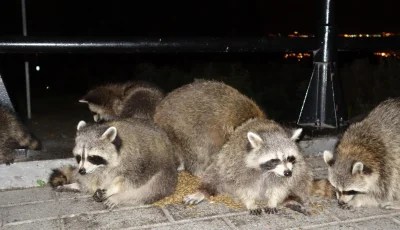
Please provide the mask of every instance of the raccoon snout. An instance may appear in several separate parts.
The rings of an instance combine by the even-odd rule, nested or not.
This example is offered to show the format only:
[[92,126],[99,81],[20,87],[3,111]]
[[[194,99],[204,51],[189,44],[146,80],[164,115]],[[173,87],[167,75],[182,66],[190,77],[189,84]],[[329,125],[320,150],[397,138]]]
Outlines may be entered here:
[[289,170],[285,170],[284,172],[284,176],[289,177],[293,176],[292,175],[292,171]]
[[343,206],[341,205],[345,205],[345,202],[341,200],[338,200],[338,205]]
[[83,168],[81,168],[81,170],[80,168],[78,172],[82,175],[86,174],[86,170]]

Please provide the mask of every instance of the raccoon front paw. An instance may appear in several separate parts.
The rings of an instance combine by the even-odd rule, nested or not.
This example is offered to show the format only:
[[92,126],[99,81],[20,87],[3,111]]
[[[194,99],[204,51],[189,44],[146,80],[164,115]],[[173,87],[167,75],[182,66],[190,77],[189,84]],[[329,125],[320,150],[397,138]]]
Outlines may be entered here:
[[339,204],[339,206],[341,209],[348,210],[353,209],[353,206],[349,205],[345,203],[343,204]]
[[255,209],[250,209],[249,211],[250,215],[257,215],[258,216],[262,214],[262,209],[261,208],[257,208]]
[[277,214],[278,212],[279,211],[275,208],[265,208],[264,210],[266,214]]
[[107,209],[111,210],[113,209],[120,203],[118,199],[114,196],[111,196],[107,198],[104,203],[106,205]]
[[106,200],[106,190],[104,189],[97,189],[93,196],[93,199],[97,202],[102,202]]
[[199,192],[196,192],[196,193],[185,196],[183,202],[186,205],[195,205],[199,203],[204,200],[205,197],[203,193]]
[[11,155],[5,155],[4,157],[4,161],[7,166],[9,166],[14,163],[15,159],[15,156],[10,154]]

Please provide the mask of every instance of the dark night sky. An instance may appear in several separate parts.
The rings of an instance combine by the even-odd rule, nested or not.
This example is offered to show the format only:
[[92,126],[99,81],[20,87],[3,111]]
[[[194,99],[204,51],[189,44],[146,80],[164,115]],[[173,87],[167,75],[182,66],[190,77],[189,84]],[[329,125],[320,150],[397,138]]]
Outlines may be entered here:
[[[193,1],[109,1],[103,4],[98,1],[65,1],[43,0],[38,1],[26,0],[27,4],[28,24],[28,35],[43,36],[86,36],[90,35],[107,36],[235,36],[262,36],[268,33],[280,32],[284,33],[296,30],[303,32],[314,32],[319,8],[315,4],[318,0],[305,0],[301,1],[287,0],[265,1],[267,0]],[[392,31],[396,32],[400,30],[398,12],[400,1],[394,0],[366,1],[358,0],[336,0],[336,22],[339,32],[369,32]],[[0,35],[21,35],[21,16],[20,1],[0,1]]]

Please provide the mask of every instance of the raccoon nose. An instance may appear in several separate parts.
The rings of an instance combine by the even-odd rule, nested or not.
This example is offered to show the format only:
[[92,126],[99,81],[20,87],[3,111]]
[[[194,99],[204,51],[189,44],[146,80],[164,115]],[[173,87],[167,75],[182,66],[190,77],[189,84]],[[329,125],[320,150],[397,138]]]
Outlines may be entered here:
[[83,168],[81,168],[81,170],[80,168],[78,172],[82,175],[86,174],[86,170]]
[[289,170],[285,170],[284,172],[284,176],[289,177],[293,176],[292,175],[292,171]]
[[338,205],[344,205],[346,203],[344,201],[340,200],[338,200]]

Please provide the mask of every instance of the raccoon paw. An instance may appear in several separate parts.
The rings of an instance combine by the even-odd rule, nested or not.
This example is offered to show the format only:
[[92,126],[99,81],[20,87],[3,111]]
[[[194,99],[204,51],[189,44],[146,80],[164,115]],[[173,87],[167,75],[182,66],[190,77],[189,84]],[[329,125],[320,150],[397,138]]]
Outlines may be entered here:
[[262,214],[262,209],[261,208],[257,208],[255,209],[250,209],[249,211],[250,215],[258,215],[258,216]]
[[120,203],[118,199],[117,199],[113,196],[111,196],[107,198],[104,203],[106,205],[107,209],[112,210]]
[[339,204],[339,206],[340,208],[345,210],[349,210],[353,208],[354,207],[345,203],[343,204]]
[[266,214],[277,214],[278,212],[279,211],[275,208],[265,208],[264,210]]
[[15,159],[15,156],[11,154],[9,155],[4,156],[4,161],[7,166],[9,166],[14,163]]
[[194,205],[199,203],[204,200],[205,197],[203,193],[199,192],[196,192],[196,193],[185,196],[183,202],[186,205],[191,205],[195,204]]
[[106,190],[104,189],[97,189],[93,196],[93,199],[97,202],[102,202],[106,200]]

